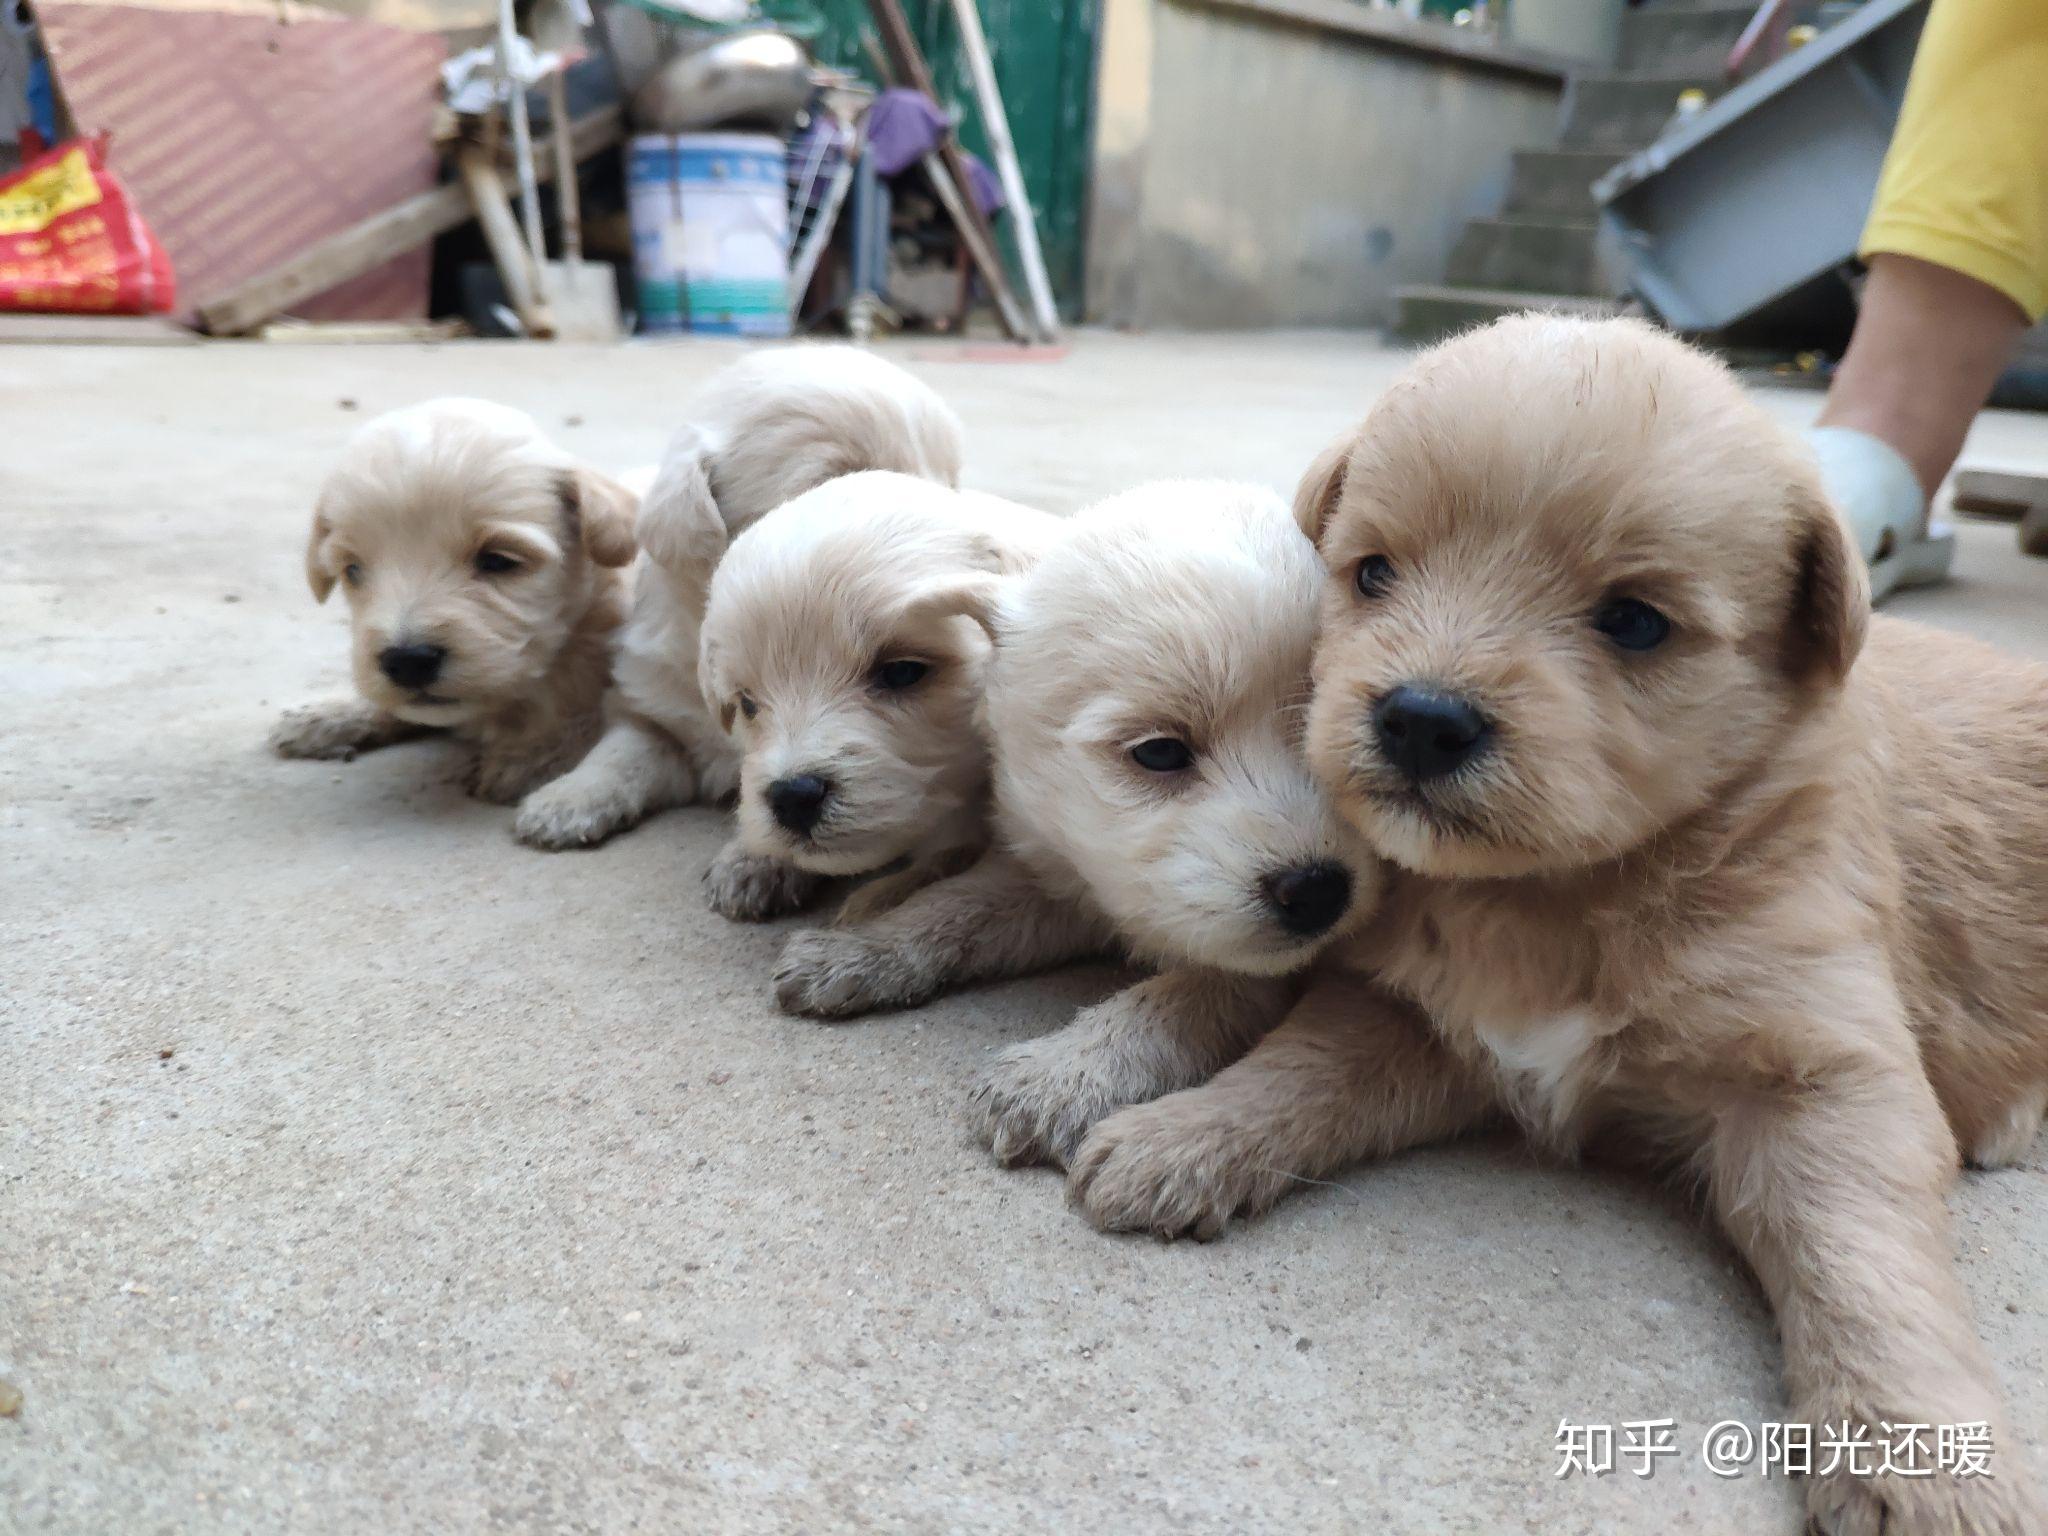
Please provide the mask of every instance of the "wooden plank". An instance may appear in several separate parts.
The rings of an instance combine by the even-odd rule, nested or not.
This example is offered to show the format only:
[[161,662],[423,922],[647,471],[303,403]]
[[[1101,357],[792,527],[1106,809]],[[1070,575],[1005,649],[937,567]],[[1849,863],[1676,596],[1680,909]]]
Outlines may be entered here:
[[[978,228],[965,217],[965,203],[971,201],[971,191],[954,183],[949,169],[936,153],[928,153],[920,163],[940,201],[952,218],[972,259],[986,273],[992,264],[999,265],[999,258]],[[1004,328],[1013,339],[1029,343],[1030,326],[1006,282],[991,282],[991,295]]]
[[377,266],[465,222],[472,215],[468,195],[461,183],[452,183],[401,203],[335,236],[314,245],[289,260],[238,285],[211,301],[200,305],[197,312],[202,328],[214,335],[242,335],[300,301]]
[[1952,501],[1956,510],[1989,517],[2016,518],[2037,506],[2048,506],[2048,476],[2011,470],[1966,469],[1957,471],[1953,484]]
[[[465,223],[474,215],[469,194],[459,179],[396,205],[199,305],[198,316],[205,330],[216,335],[242,335],[304,300]],[[620,142],[623,135],[621,114],[614,106],[589,115],[572,125],[570,145],[575,159],[580,162]],[[538,167],[542,180],[551,179],[555,171],[551,162]]]
[[199,338],[180,324],[164,316],[132,316],[74,313],[0,312],[0,344],[89,344],[156,345],[196,344]]
[[454,340],[471,334],[468,325],[458,318],[435,321],[312,321],[283,320],[266,324],[254,335],[264,343],[298,345],[416,344]]
[[897,83],[920,92],[937,101],[934,79],[898,0],[869,0],[869,7],[878,27],[881,41]]
[[546,340],[554,336],[553,318],[540,292],[542,260],[536,260],[527,247],[504,186],[490,158],[480,146],[465,144],[456,149],[457,168],[469,195],[510,304],[528,337]]
[[[1013,316],[1022,316],[1003,268],[993,230],[972,196],[973,184],[955,137],[948,133],[937,152],[947,174],[960,195],[954,220],[993,294],[1001,293],[996,306],[1006,329],[1017,341],[1029,343],[1032,338],[1029,326],[1013,323]],[[898,83],[927,95],[935,104],[939,99],[931,71],[898,0],[867,0],[880,33],[882,45]]]

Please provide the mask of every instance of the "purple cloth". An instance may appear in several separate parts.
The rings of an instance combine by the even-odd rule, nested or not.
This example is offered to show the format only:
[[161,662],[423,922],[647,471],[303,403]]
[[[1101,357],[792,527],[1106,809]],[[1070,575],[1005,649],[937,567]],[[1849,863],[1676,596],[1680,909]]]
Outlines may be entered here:
[[[869,108],[865,121],[867,143],[874,156],[877,171],[886,178],[894,178],[918,163],[943,143],[951,127],[949,117],[928,97],[914,90],[898,88],[883,92]],[[1005,206],[1000,182],[978,158],[963,153],[975,201],[984,213],[992,214]]]
[[874,153],[877,171],[891,179],[920,161],[943,141],[951,124],[941,110],[926,95],[909,89],[893,89],[883,92],[871,105],[865,119],[867,142]]
[[992,215],[1002,210],[1006,205],[1005,193],[997,176],[980,158],[966,151],[961,152],[972,185],[975,201],[985,215]]

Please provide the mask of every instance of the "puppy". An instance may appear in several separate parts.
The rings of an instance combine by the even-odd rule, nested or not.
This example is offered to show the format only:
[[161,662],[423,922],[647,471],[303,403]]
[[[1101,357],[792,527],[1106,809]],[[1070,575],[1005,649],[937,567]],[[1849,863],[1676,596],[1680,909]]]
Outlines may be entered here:
[[479,400],[441,399],[387,413],[361,428],[318,495],[306,557],[307,578],[317,602],[341,584],[351,611],[353,675],[360,698],[291,711],[271,734],[273,750],[288,758],[339,758],[441,729],[473,743],[478,751],[468,787],[480,798],[507,804],[583,755],[600,731],[611,635],[626,614],[627,596],[621,569],[634,559],[635,498],[625,487],[572,460],[519,411]]
[[698,683],[739,755],[736,836],[706,874],[711,905],[726,916],[752,921],[798,909],[816,897],[821,877],[856,875],[906,865],[853,893],[841,920],[872,913],[971,860],[985,842],[987,760],[979,715],[987,638],[964,614],[1001,575],[1025,569],[1057,537],[1060,520],[1031,509],[902,474],[865,472],[836,479],[781,506],[739,536],[716,570],[701,634]]
[[1065,1161],[1088,1126],[1112,1109],[1204,1080],[1280,1018],[1295,990],[1286,978],[1374,907],[1381,870],[1308,776],[1299,739],[1323,571],[1281,500],[1255,487],[1185,481],[1145,486],[1078,514],[1059,543],[1030,570],[987,594],[965,592],[996,646],[986,681],[998,846],[965,873],[929,887],[873,924],[798,934],[787,947],[777,977],[778,998],[789,1010],[826,1017],[919,1003],[950,987],[1042,968],[1117,945],[1163,972],[1086,1012],[1060,1033],[1005,1050],[977,1094],[987,1138],[1002,1161]]
[[697,636],[710,577],[729,540],[779,504],[836,477],[864,469],[892,469],[950,486],[958,481],[963,433],[956,417],[926,385],[873,354],[848,346],[800,346],[752,353],[714,376],[692,406],[640,508],[638,532],[646,557],[638,569],[631,617],[616,635],[613,688],[603,740],[575,770],[529,795],[515,820],[515,835],[538,847],[590,846],[666,807],[732,795],[738,758],[697,690]]
[[[1614,1144],[1690,1176],[1760,1277],[1779,1317],[1795,1419],[1896,1441],[1899,1425],[1989,1424],[1996,1449],[1991,1478],[1818,1475],[1807,1489],[1813,1524],[1831,1533],[2048,1531],[1954,1269],[1944,1195],[1962,1159],[1998,1167],[2025,1153],[2048,1097],[2048,673],[1967,641],[1870,614],[1864,570],[1807,457],[1706,357],[1637,323],[1521,317],[1464,336],[1428,353],[1308,475],[1299,502],[1330,572],[1309,725],[1309,759],[1348,817],[1400,871],[1351,957],[1379,981],[1332,975],[1248,1057],[1206,1086],[1105,1120],[1078,1153],[1073,1185],[1104,1226],[1206,1231],[1343,1162],[1508,1117],[1550,1148]],[[1933,1467],[1935,1430],[1913,1436]]]

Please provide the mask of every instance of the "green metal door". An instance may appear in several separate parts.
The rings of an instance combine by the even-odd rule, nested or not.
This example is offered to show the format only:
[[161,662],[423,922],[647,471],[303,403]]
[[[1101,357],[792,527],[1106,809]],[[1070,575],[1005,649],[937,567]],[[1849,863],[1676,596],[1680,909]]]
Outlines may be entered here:
[[[1053,287],[1063,312],[1072,318],[1080,313],[1097,0],[977,0]],[[905,11],[930,64],[942,106],[962,122],[962,143],[985,159],[990,157],[949,0],[903,0]],[[814,45],[821,61],[842,66],[872,80],[875,67],[860,38],[876,32],[865,0],[817,0],[827,26]],[[1010,241],[1010,265],[1016,273],[1015,241]]]

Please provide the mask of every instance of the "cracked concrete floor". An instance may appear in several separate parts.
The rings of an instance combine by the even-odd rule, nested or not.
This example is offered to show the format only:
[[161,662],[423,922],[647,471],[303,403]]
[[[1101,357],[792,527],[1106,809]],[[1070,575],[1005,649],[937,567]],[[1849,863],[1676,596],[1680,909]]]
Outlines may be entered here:
[[[764,980],[781,934],[726,925],[701,907],[695,877],[721,836],[713,812],[675,813],[596,853],[544,856],[510,842],[506,812],[464,801],[441,748],[411,745],[340,766],[276,762],[261,744],[278,709],[344,686],[342,619],[311,604],[299,575],[303,520],[315,482],[361,415],[437,392],[480,392],[529,408],[598,462],[650,460],[690,386],[731,353],[717,344],[585,350],[478,345],[0,349],[0,1374],[24,1400],[0,1425],[0,1528],[22,1532],[626,1531],[1791,1531],[1797,1496],[1780,1481],[1708,1476],[1697,1451],[1707,1425],[1781,1414],[1769,1317],[1730,1253],[1667,1193],[1622,1173],[1548,1168],[1505,1140],[1430,1151],[1356,1172],[1207,1247],[1098,1237],[1066,1210],[1055,1175],[995,1169],[963,1129],[962,1091],[993,1048],[1054,1027],[1117,981],[1105,968],[991,989],[900,1017],[830,1028],[778,1016]],[[1400,362],[1355,336],[1086,337],[1060,362],[899,346],[969,422],[971,482],[1060,510],[1149,476],[1228,473],[1284,487]],[[1962,1272],[2039,1468],[2048,1438],[2048,1140],[2020,1170],[1966,1177],[1954,1199]],[[2048,564],[2018,558],[2006,528],[1966,528],[1960,582],[1897,608],[2048,657]],[[1555,1480],[1557,1421],[1675,1418],[1682,1457],[1651,1479]],[[2048,467],[2042,419],[1987,415],[1973,457]],[[1803,421],[1820,397],[1787,393],[1774,406]]]

